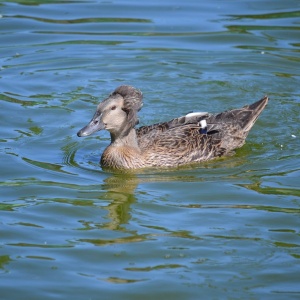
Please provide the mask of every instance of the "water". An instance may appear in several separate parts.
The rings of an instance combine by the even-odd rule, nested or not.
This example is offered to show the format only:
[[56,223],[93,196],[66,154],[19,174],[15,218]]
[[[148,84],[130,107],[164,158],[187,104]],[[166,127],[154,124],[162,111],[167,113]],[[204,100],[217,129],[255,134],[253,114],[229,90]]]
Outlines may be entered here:
[[[0,2],[0,117],[2,129],[0,155],[1,166],[0,235],[0,285],[1,299],[151,299],[155,297],[169,299],[300,299],[300,260],[299,214],[300,194],[299,183],[300,169],[299,140],[300,93],[299,89],[300,63],[300,1],[217,1],[206,3],[199,1],[105,1],[32,1]],[[143,90],[145,104],[140,114],[141,125],[167,120],[193,110],[217,112],[251,103],[268,93],[271,100],[250,134],[245,145],[235,156],[195,166],[176,169],[148,170],[134,174],[122,174],[103,171],[98,163],[102,150],[109,144],[109,135],[105,133],[79,139],[75,133],[90,120],[97,103],[121,84],[131,84]]]

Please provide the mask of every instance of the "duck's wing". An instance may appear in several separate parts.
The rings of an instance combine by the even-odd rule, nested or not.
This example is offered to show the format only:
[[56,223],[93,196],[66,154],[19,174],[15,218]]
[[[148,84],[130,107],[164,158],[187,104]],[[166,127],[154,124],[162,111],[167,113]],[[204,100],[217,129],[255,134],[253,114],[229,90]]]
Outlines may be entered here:
[[[232,152],[222,146],[223,131],[227,126],[227,124],[211,124],[207,122],[212,115],[206,112],[199,112],[195,113],[190,113],[184,116],[166,122],[154,124],[149,126],[143,126],[136,130],[139,146],[148,164],[152,166],[174,166],[209,160],[215,157],[219,157]],[[204,126],[206,126],[204,133],[202,132],[203,120],[205,120]]]
[[137,129],[136,130],[138,138],[141,138],[142,136],[149,135],[154,135],[159,134],[168,130],[190,124],[199,125],[201,120],[208,118],[210,114],[206,112],[191,112],[193,113],[188,113],[187,115],[176,118],[166,122],[158,123],[151,125],[147,126],[143,126]]

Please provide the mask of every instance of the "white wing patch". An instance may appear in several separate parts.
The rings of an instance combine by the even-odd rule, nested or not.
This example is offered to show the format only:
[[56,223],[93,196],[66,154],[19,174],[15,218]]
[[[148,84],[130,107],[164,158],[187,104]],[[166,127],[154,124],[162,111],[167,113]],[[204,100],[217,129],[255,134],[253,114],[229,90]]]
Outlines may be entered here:
[[208,114],[208,112],[190,112],[192,113],[188,113],[185,117],[189,117],[187,118],[192,117],[199,117],[204,116]]

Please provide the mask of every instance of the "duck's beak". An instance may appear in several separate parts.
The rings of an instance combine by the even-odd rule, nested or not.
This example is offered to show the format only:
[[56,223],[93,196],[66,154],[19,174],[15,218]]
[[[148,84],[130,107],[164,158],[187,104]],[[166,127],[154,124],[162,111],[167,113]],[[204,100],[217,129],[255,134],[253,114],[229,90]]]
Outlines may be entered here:
[[88,136],[95,132],[96,132],[105,128],[104,124],[101,119],[102,119],[102,114],[97,112],[96,112],[91,121],[84,127],[79,131],[78,130],[77,136],[79,137]]

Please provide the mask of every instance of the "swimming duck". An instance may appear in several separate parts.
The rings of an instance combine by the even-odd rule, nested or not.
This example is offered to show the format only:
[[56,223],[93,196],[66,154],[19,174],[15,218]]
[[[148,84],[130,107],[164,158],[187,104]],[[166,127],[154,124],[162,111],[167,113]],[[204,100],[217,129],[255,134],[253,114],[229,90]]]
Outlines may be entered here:
[[199,112],[191,113],[169,121],[141,127],[137,129],[134,128],[138,123],[138,112],[142,107],[142,92],[132,86],[121,85],[96,107],[97,109],[91,121],[76,134],[80,137],[86,136],[103,129],[110,131],[111,143],[103,152],[100,163],[104,167],[118,169],[135,169],[149,167],[171,167],[204,161],[230,154],[236,149],[244,145],[246,137],[260,114],[268,103],[268,96],[250,105],[216,114],[212,114],[205,112]]

